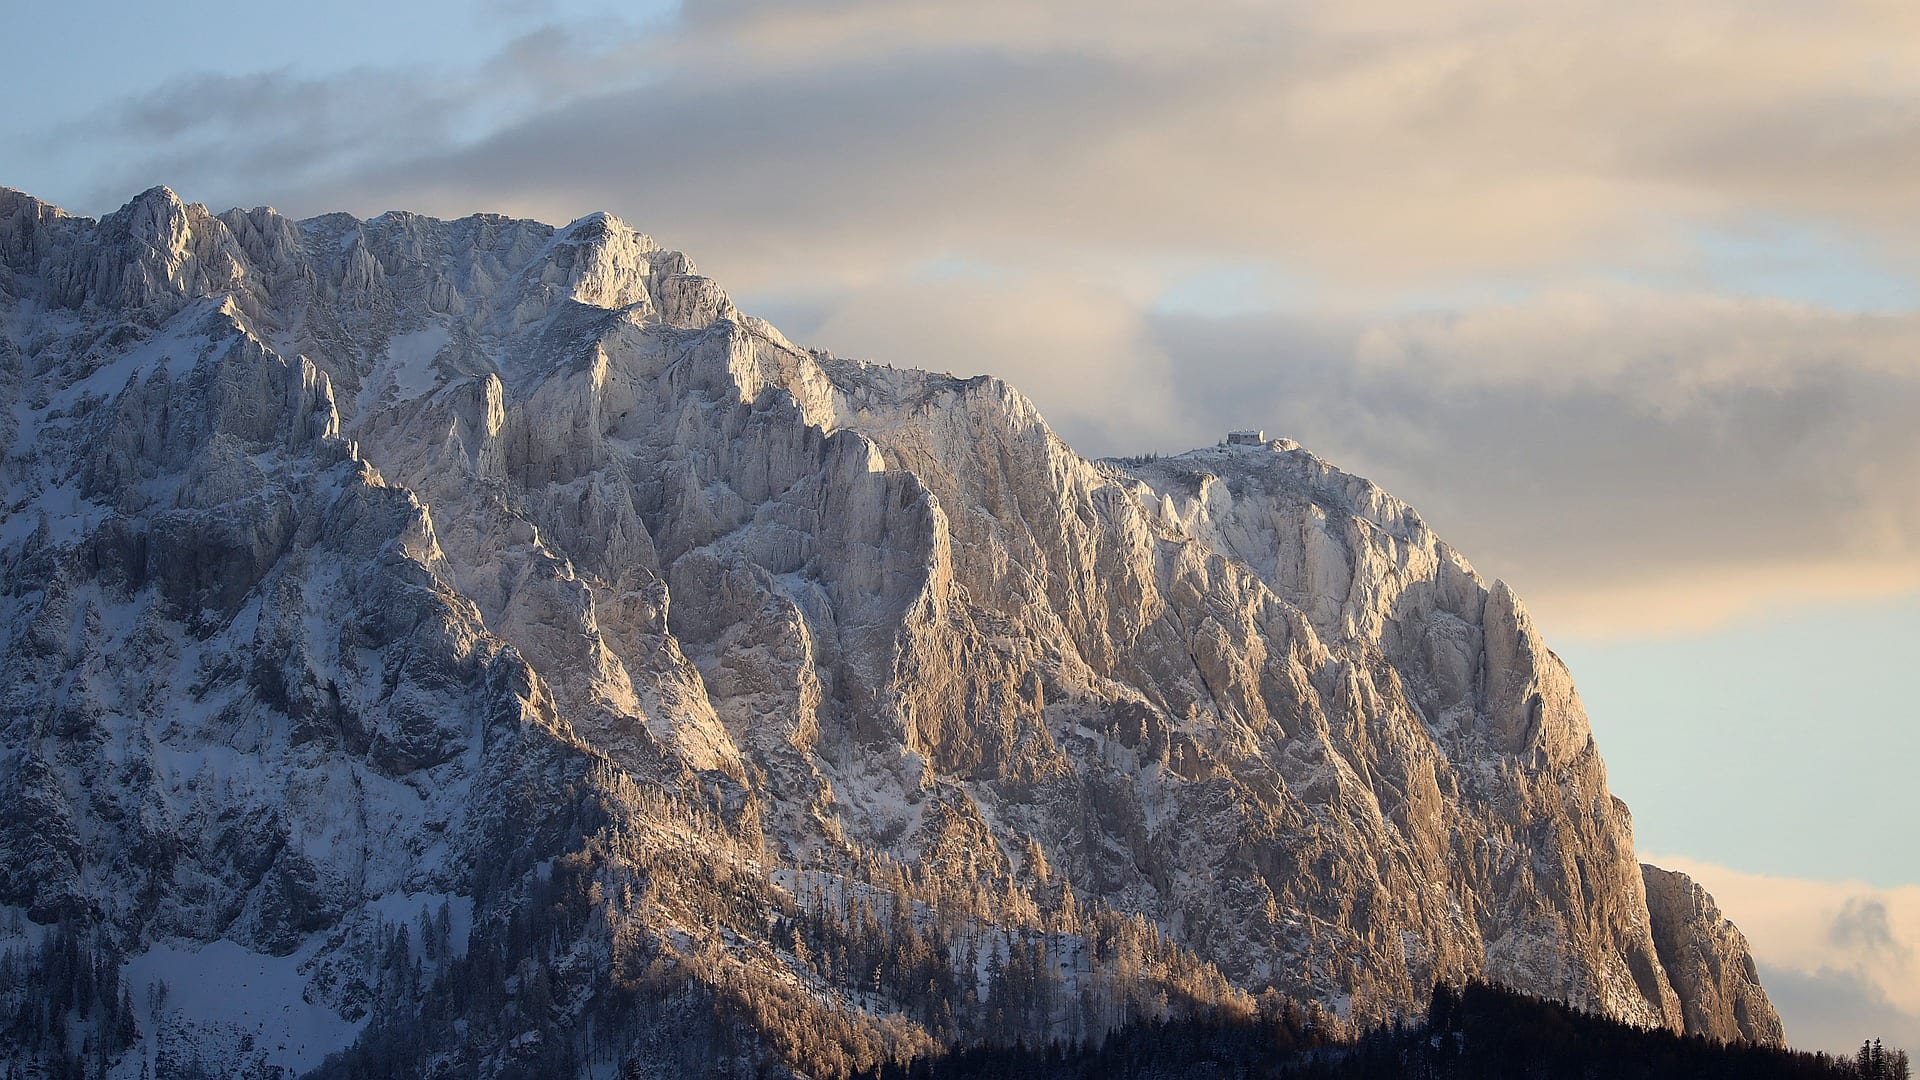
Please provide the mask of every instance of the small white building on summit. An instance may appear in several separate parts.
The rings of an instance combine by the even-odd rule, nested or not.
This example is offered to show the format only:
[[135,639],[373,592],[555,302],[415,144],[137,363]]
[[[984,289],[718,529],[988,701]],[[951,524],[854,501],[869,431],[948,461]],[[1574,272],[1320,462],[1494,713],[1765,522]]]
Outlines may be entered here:
[[1226,444],[1230,446],[1237,446],[1242,445],[1253,446],[1264,445],[1266,441],[1263,430],[1255,429],[1248,430],[1235,430],[1227,432]]

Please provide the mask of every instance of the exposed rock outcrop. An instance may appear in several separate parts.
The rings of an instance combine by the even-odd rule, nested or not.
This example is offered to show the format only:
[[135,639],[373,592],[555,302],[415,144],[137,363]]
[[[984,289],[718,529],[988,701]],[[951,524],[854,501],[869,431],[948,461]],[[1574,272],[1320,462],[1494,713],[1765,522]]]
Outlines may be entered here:
[[1687,1031],[1731,1041],[1738,1039],[1765,1045],[1778,1045],[1784,1042],[1783,1027],[1761,984],[1744,935],[1721,913],[1713,898],[1687,875],[1643,863],[1648,905],[1656,948],[1681,1000]]
[[[38,923],[80,919],[134,982],[231,946],[275,970],[332,1041],[270,1051],[268,1022],[182,1006],[143,1012],[140,1055],[162,1055],[162,1031],[294,1067],[358,1040],[364,1052],[394,1053],[371,1008],[408,1016],[421,1067],[475,1075],[600,1055],[663,1061],[718,1008],[740,1061],[798,1060],[801,1034],[753,1011],[769,999],[865,1054],[972,1039],[1068,1037],[1202,1003],[1244,1008],[1268,985],[1358,1019],[1419,1009],[1435,979],[1480,975],[1640,1022],[1765,1041],[1764,997],[1723,921],[1651,917],[1625,807],[1613,798],[1571,680],[1508,587],[1483,581],[1403,503],[1286,442],[1210,449],[1139,465],[1081,459],[1008,385],[849,361],[795,346],[672,253],[603,214],[559,228],[489,216],[286,219],[268,209],[211,214],[157,188],[99,223],[0,191],[0,379],[16,407],[1,415],[0,601],[0,899]],[[431,1012],[433,979],[491,986],[455,1018]],[[898,947],[854,972],[876,935]]]

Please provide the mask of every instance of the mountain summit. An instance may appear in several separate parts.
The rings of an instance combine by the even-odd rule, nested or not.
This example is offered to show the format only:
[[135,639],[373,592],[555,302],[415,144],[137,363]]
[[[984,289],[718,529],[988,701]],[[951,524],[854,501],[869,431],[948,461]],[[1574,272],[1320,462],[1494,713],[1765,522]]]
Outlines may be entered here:
[[672,252],[605,214],[560,228],[494,216],[289,219],[267,208],[214,214],[157,187],[98,222],[0,188],[0,567],[0,948],[17,977],[0,1002],[50,1001],[7,1055],[50,1062],[83,1047],[113,1075],[189,1075],[207,1063],[340,1076],[373,1062],[400,1074],[503,1076],[769,1068],[829,1076],[948,1045],[1085,1038],[1137,1019],[1268,1008],[1283,995],[1335,1026],[1423,1009],[1434,982],[1475,976],[1642,1024],[1770,1044],[1782,1034],[1739,934],[1691,881],[1636,862],[1627,807],[1614,798],[1572,682],[1508,586],[1485,582],[1404,503],[1288,442],[1250,439],[1144,463],[1080,458],[1007,383],[867,364],[796,346]]

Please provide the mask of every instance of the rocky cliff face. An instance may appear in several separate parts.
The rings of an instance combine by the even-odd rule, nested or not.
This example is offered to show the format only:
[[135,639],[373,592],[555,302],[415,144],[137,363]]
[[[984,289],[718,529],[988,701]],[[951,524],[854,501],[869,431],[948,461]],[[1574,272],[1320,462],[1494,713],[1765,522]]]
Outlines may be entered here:
[[1762,988],[1744,936],[1719,910],[1712,897],[1686,874],[1642,864],[1656,948],[1681,1000],[1687,1031],[1736,1032],[1752,1042],[1778,1045],[1785,1040],[1781,1022]]
[[[98,223],[0,190],[0,473],[5,479],[0,610],[0,889],[19,947],[80,934],[127,1001],[83,1018],[101,1060],[179,1070],[212,1054],[297,1070],[350,1047],[463,1074],[671,1062],[689,1050],[826,1071],[944,1041],[1082,1036],[1134,1016],[1246,1007],[1268,986],[1352,1020],[1419,1008],[1434,980],[1478,974],[1630,1019],[1728,1038],[1779,1040],[1741,940],[1697,890],[1690,909],[1645,879],[1568,675],[1504,584],[1487,585],[1404,504],[1284,441],[1133,464],[1079,458],[1007,384],[858,363],[793,345],[674,253],[601,214],[560,229],[494,217],[289,220],[267,209],[213,215],[156,188]],[[272,990],[253,1003],[153,991],[237,972]]]

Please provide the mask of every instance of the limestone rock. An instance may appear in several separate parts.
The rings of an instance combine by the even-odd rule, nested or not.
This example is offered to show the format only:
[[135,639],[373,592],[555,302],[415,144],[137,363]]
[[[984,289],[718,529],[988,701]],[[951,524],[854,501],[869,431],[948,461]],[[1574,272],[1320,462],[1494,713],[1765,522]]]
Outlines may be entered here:
[[1685,874],[1642,863],[1655,945],[1681,999],[1687,1032],[1731,1042],[1741,1040],[1763,1045],[1783,1045],[1785,1035],[1779,1018],[1763,990],[1744,935],[1721,913],[1711,896]]
[[[233,948],[284,974],[285,1015],[319,1015],[333,1042],[290,1050],[254,1020],[174,1012],[183,1039],[295,1068],[379,1032],[368,1017],[425,1009],[428,991],[393,975],[394,926],[448,907],[415,979],[472,979],[513,993],[468,998],[462,1037],[414,1028],[442,1072],[488,1076],[529,1060],[555,1065],[581,1032],[643,1059],[708,1028],[696,1004],[750,1011],[745,985],[873,1046],[1093,1034],[1125,1019],[1249,999],[1269,985],[1355,1020],[1419,1010],[1435,980],[1480,975],[1642,1023],[1777,1040],[1740,940],[1704,899],[1645,881],[1571,680],[1509,588],[1482,579],[1402,502],[1282,440],[1133,463],[1080,458],[1009,385],[851,361],[797,347],[673,253],[602,214],[560,228],[490,216],[287,219],[266,208],[212,215],[158,188],[97,223],[0,190],[0,380],[16,407],[0,415],[0,657],[0,900],[34,921],[81,920],[133,981]],[[834,970],[795,945],[797,927],[859,908],[930,952],[915,986]],[[990,1003],[990,968],[1049,954],[1035,1001]],[[796,1060],[779,1027],[744,1021],[722,1053],[760,1064]],[[529,989],[573,1027],[525,1019]]]

